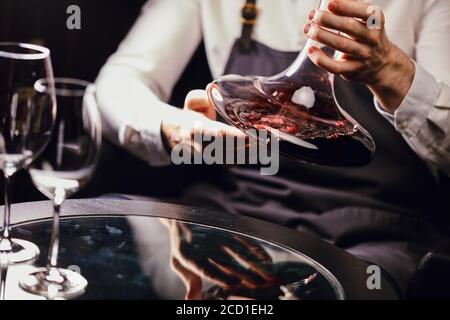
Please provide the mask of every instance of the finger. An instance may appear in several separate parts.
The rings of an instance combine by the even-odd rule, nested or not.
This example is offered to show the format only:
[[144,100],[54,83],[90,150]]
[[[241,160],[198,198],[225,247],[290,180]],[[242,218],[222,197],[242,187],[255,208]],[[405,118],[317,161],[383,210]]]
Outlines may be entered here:
[[213,106],[210,102],[205,90],[194,90],[189,92],[186,98],[184,107],[185,109],[194,111],[202,114],[211,120],[216,120],[217,116],[216,117],[216,112]]
[[180,223],[180,222],[175,220],[173,223],[175,229],[181,240],[186,242],[191,244],[193,235],[192,234],[192,230],[184,223]]
[[264,262],[272,262],[272,259],[270,255],[259,245],[250,243],[241,237],[237,236],[233,236],[234,239],[239,243],[245,247],[248,251],[255,259],[255,261]]
[[262,285],[265,281],[264,279],[258,276],[258,274],[251,271],[250,268],[247,269],[229,257],[215,257],[213,258],[208,258],[209,262],[222,273],[229,276],[236,277],[240,279],[240,285],[250,289],[255,289]]
[[324,45],[345,53],[357,58],[366,58],[370,56],[370,48],[360,43],[355,40],[349,38],[335,33],[317,26],[311,23],[307,23],[304,28],[304,31],[307,37],[311,39],[319,42]]
[[352,17],[361,19],[366,20],[373,14],[373,11],[369,8],[373,5],[362,2],[353,0],[331,0],[328,5],[328,10],[335,14],[342,16]]
[[195,267],[197,271],[197,274],[202,276],[214,283],[225,288],[233,288],[241,284],[241,279],[238,277],[227,271],[223,268],[218,266],[221,266],[209,258],[205,259],[206,260],[196,262]]
[[257,285],[261,283],[271,282],[275,279],[271,275],[263,271],[263,269],[259,267],[257,262],[253,260],[249,260],[247,255],[244,254],[243,253],[229,247],[223,247],[222,249],[233,259],[230,261],[235,261],[242,267],[234,268],[235,274],[239,276],[251,284]]
[[242,137],[246,137],[245,133],[238,129],[229,125],[216,121],[206,119],[202,119],[202,117],[199,117],[197,113],[191,110],[187,110],[185,114],[186,118],[182,121],[190,128],[189,135],[191,139],[196,134],[200,134],[212,136],[216,136],[220,135],[225,136]]
[[194,129],[191,134],[191,138],[194,139],[195,137],[200,135],[205,138],[209,141],[213,138],[220,137],[224,139],[229,138],[247,139],[247,135],[239,129],[217,122],[207,123],[204,127]]
[[184,141],[186,141],[190,139],[190,130],[181,127],[179,128],[173,129],[169,138],[169,141],[173,144],[180,143]]
[[225,300],[236,301],[253,301],[257,299],[255,299],[246,297],[238,296],[232,296],[234,295],[230,296]]
[[173,257],[171,260],[171,267],[180,278],[184,284],[186,288],[186,292],[185,299],[188,300],[200,300],[202,297],[202,282],[201,278],[191,271],[182,265],[182,264],[177,258]]
[[358,61],[350,60],[338,60],[328,57],[320,48],[312,47],[308,50],[308,54],[312,62],[319,67],[325,70],[334,74],[345,74],[353,72],[358,69],[360,65]]
[[[181,150],[185,151],[189,151],[193,153],[196,152],[201,152],[202,148],[202,143],[201,139],[197,139],[196,134],[194,130],[189,131],[184,129],[178,129],[173,132],[170,138],[170,140],[172,147],[176,153],[180,152]],[[202,128],[200,127],[198,128],[200,129],[199,134],[203,133],[202,132]],[[200,134],[200,138],[202,137]]]
[[221,140],[226,146],[226,139],[242,139],[246,141],[247,136],[241,131],[235,128],[227,126],[223,124],[219,123],[213,123],[215,124],[210,124],[204,127],[199,127],[194,129],[191,133],[190,140],[193,145],[197,144],[201,146],[204,144],[209,144],[209,143],[218,139],[223,139]]
[[195,159],[201,159],[203,152],[202,154],[203,149],[203,145],[194,141],[183,141],[177,143],[173,146],[171,154],[181,158],[184,159],[190,159],[190,161],[195,161]]
[[240,130],[234,127],[219,122],[215,122],[215,128],[220,131],[218,133],[225,137],[229,137],[246,138],[246,134]]
[[346,17],[338,16],[322,10],[312,10],[308,17],[309,21],[319,26],[339,31],[344,33],[360,41],[368,43],[373,45],[377,44],[377,41],[372,35],[366,24],[356,19],[350,17]]
[[190,254],[185,252],[183,253],[180,251],[175,257],[185,269],[187,269],[202,279],[205,279],[215,284],[225,288],[232,288],[237,286],[241,284],[241,279],[231,274],[225,273],[220,270],[205,257],[190,258]]
[[173,224],[175,220],[173,220],[165,218],[159,218],[160,223],[168,229],[172,228]]

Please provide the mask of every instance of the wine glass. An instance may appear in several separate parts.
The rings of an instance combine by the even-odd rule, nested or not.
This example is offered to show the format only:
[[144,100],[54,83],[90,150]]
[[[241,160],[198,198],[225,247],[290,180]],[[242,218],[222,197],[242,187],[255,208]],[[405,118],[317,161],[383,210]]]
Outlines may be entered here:
[[40,46],[30,44],[6,42],[0,42],[0,169],[3,173],[5,178],[4,197],[4,214],[2,234],[0,238],[0,267],[32,260],[39,255],[39,248],[31,242],[12,238],[10,224],[10,201],[11,181],[14,174],[31,163],[36,156],[43,150],[49,141],[56,112],[56,104],[53,84],[49,85],[48,90],[42,92],[36,85],[37,80],[44,77],[50,79],[54,77],[50,57],[50,50]]
[[[86,279],[78,273],[58,267],[59,233],[60,208],[64,200],[86,185],[93,174],[101,146],[101,120],[96,105],[94,85],[82,80],[63,78],[54,78],[57,101],[57,114],[52,139],[44,151],[28,169],[33,182],[38,189],[53,202],[54,214],[52,232],[47,264],[46,266],[29,275],[21,281],[21,287],[27,292],[43,296],[50,299],[59,298],[73,298],[83,293],[87,285]],[[51,80],[44,79],[39,81],[39,86],[45,90],[51,88]]]

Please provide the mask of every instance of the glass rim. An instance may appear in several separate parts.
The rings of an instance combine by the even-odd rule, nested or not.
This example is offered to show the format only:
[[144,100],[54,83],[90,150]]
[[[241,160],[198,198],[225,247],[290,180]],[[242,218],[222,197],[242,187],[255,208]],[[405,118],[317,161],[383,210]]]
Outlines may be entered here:
[[[56,96],[69,97],[83,97],[88,89],[88,88],[94,84],[90,82],[85,80],[71,78],[57,77],[52,79],[45,78],[37,80],[35,84],[35,88],[39,93],[49,92],[49,86]],[[71,86],[78,87],[73,89],[69,88],[59,88],[58,85],[67,85]]]
[[[50,56],[50,49],[43,46],[33,44],[17,42],[0,42],[0,57],[12,59],[29,60],[36,60],[45,59]],[[11,52],[3,50],[2,51],[2,47],[8,46],[12,47],[23,48],[36,51],[35,53],[23,53]]]

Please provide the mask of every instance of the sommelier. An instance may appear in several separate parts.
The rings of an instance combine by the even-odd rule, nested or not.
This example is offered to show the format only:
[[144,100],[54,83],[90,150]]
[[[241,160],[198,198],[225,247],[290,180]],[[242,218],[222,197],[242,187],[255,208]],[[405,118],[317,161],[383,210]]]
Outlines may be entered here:
[[[205,44],[210,70],[215,78],[227,73],[269,76],[282,71],[293,62],[308,37],[343,52],[343,59],[333,60],[318,49],[308,51],[309,58],[322,69],[343,76],[335,78],[337,98],[352,116],[372,133],[378,147],[375,159],[367,167],[347,169],[309,165],[282,158],[279,175],[266,178],[251,168],[218,169],[220,176],[210,181],[195,184],[186,189],[179,201],[216,208],[231,214],[241,214],[261,218],[311,233],[347,250],[362,259],[380,266],[392,276],[401,293],[405,293],[409,280],[422,256],[450,234],[448,192],[445,182],[450,174],[450,90],[450,2],[446,0],[380,0],[374,1],[382,10],[381,29],[368,29],[365,23],[373,13],[365,3],[351,0],[331,0],[328,7],[330,12],[310,11],[318,5],[316,0],[247,1],[237,0],[218,1],[198,0],[153,0],[146,4],[139,19],[118,50],[105,65],[98,78],[98,99],[107,135],[114,142],[153,166],[170,166],[171,134],[180,127],[192,132],[199,129],[192,124],[200,120],[204,129],[219,130],[229,135],[238,135],[237,130],[216,121],[216,116],[203,91],[195,91],[188,95],[184,109],[178,109],[167,104],[175,84],[202,39]],[[349,36],[331,33],[324,28],[334,29]]]

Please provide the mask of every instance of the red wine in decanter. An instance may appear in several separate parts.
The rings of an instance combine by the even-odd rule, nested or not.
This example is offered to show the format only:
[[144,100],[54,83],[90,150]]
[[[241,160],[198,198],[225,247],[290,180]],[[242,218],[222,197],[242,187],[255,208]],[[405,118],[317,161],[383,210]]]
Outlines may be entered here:
[[264,129],[268,131],[271,138],[279,139],[280,146],[280,152],[288,156],[299,160],[318,164],[334,166],[361,166],[367,164],[372,159],[375,148],[373,141],[368,134],[349,117],[336,103],[332,91],[330,79],[318,73],[310,75],[301,83],[285,77],[274,80],[265,78],[257,77],[225,76],[211,84],[208,89],[209,96],[216,109],[227,122],[234,126],[243,130],[254,129]]

